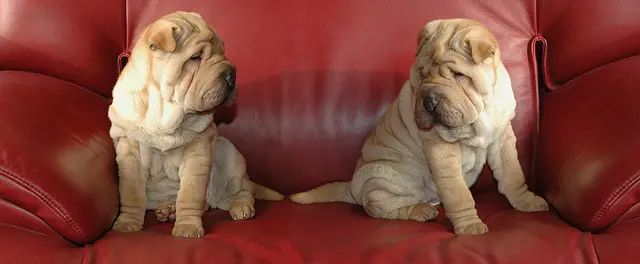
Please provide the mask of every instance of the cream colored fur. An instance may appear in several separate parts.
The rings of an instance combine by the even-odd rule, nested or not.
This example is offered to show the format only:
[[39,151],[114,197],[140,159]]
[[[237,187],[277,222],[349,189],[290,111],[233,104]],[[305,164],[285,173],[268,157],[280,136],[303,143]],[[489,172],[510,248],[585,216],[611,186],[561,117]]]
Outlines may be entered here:
[[130,62],[124,68],[113,90],[113,101],[108,113],[112,125],[110,131],[116,150],[116,158],[119,171],[120,213],[113,227],[117,231],[125,232],[141,230],[144,219],[145,209],[154,209],[159,220],[175,220],[173,235],[198,238],[203,235],[202,214],[210,207],[228,211],[234,220],[248,219],[254,216],[254,194],[258,199],[281,200],[283,195],[250,181],[247,175],[245,160],[235,147],[225,138],[218,136],[213,117],[215,110],[219,105],[233,103],[235,95],[235,67],[224,57],[224,43],[198,14],[178,11],[165,16],[154,22],[146,28],[134,46]]
[[488,162],[498,183],[499,191],[506,196],[514,208],[523,211],[534,211],[547,210],[548,205],[543,199],[528,190],[517,156],[516,139],[510,122],[515,116],[516,103],[508,72],[500,61],[498,44],[493,35],[480,23],[464,19],[433,20],[421,30],[418,37],[419,49],[408,80],[404,85],[396,100],[392,102],[372,133],[365,142],[352,181],[331,183],[290,197],[292,201],[305,204],[309,203],[343,201],[362,205],[369,215],[376,218],[427,221],[436,217],[439,211],[433,206],[442,203],[456,234],[479,234],[487,232],[488,228],[479,218],[469,189],[476,181],[485,163]]

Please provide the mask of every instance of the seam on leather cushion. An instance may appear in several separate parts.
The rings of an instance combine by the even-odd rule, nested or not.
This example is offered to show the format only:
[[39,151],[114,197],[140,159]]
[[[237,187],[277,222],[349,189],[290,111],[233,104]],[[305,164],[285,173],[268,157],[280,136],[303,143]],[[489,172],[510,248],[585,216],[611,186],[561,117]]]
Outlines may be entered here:
[[609,197],[605,203],[604,206],[599,209],[594,216],[591,222],[592,225],[596,225],[600,221],[603,219],[606,214],[612,207],[618,203],[620,199],[626,195],[632,189],[637,186],[640,182],[640,171],[637,171],[633,176],[617,188]]
[[5,168],[0,167],[0,175],[4,176],[9,179],[13,181],[22,187],[30,191],[34,195],[42,200],[47,207],[57,214],[56,215],[62,219],[66,225],[70,227],[75,234],[79,236],[85,236],[82,230],[74,220],[70,217],[69,213],[65,210],[63,206],[54,199],[50,198],[48,194],[41,189],[36,185],[27,180],[21,178]]
[[[540,58],[535,58],[540,60],[540,65],[537,66],[539,70],[538,74],[541,75],[542,83],[539,82],[540,78],[536,78],[537,89],[542,84],[547,91],[552,91],[557,90],[558,86],[550,77],[549,67],[548,60],[548,43],[546,39],[542,35],[538,35],[533,38],[534,46],[536,42],[537,43],[541,43],[541,51]],[[538,61],[535,62],[538,63]]]

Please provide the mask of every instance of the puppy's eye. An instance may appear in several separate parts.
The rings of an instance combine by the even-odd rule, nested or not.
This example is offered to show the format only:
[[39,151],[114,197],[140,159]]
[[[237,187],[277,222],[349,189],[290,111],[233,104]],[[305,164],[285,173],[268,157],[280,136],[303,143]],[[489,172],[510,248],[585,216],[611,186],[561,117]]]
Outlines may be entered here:
[[452,71],[451,71],[453,77],[456,78],[462,77],[465,75],[461,73],[460,72]]
[[197,54],[192,55],[189,60],[191,60],[198,61],[202,59],[201,57],[201,53],[197,53]]

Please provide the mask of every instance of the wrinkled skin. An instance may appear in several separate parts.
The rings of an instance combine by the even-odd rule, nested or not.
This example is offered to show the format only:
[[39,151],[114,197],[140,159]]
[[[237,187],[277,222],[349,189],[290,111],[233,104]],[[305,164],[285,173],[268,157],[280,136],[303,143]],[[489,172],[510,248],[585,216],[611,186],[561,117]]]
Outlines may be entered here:
[[210,26],[196,13],[177,11],[155,21],[142,32],[133,49],[130,62],[124,68],[113,90],[113,102],[109,109],[109,117],[112,123],[110,134],[114,142],[119,173],[120,213],[113,227],[115,231],[128,232],[141,230],[144,219],[145,209],[155,209],[159,221],[175,220],[173,235],[184,237],[201,237],[204,233],[201,216],[209,208],[218,208],[228,211],[234,220],[242,220],[254,217],[254,197],[270,200],[281,200],[282,195],[250,181],[246,173],[245,160],[230,142],[218,135],[213,116],[217,106],[233,104],[236,95],[235,80],[236,68],[225,56],[224,43]]
[[487,233],[488,228],[478,216],[469,187],[475,183],[485,163],[489,164],[498,183],[498,189],[509,201],[515,209],[526,212],[548,210],[546,201],[528,190],[517,156],[516,139],[510,122],[515,116],[516,103],[508,73],[500,60],[500,53],[497,40],[486,27],[475,21],[464,19],[444,19],[430,22],[418,33],[418,50],[410,72],[410,79],[406,82],[396,100],[392,102],[374,130],[365,142],[352,181],[330,183],[305,192],[292,195],[291,200],[302,204],[338,201],[360,204],[369,215],[376,218],[427,221],[437,217],[438,211],[434,206],[441,203],[454,227],[454,232],[459,235]]

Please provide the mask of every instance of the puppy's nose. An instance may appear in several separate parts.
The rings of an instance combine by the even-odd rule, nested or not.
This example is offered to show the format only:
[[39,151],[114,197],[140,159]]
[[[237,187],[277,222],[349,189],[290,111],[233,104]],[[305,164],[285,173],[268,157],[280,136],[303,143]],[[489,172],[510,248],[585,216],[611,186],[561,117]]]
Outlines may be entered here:
[[235,89],[236,81],[236,71],[235,67],[229,67],[228,69],[223,72],[223,78],[225,81],[229,90],[233,90]]
[[432,112],[435,110],[439,102],[439,98],[436,96],[432,94],[429,95],[424,97],[423,100],[423,105],[427,111],[431,113]]

